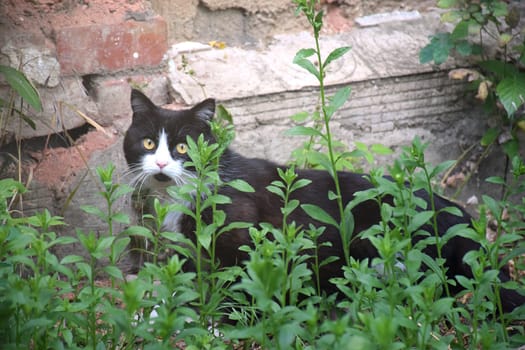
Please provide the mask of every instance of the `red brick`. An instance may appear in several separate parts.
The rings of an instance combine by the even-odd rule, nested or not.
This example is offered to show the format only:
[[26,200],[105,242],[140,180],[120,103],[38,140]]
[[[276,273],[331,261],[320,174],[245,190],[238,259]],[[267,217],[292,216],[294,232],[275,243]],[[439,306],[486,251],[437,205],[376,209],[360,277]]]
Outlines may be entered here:
[[167,24],[160,16],[147,21],[141,22],[131,20],[118,24],[95,24],[87,26],[65,27],[56,30],[56,42],[58,59],[61,66],[61,73],[65,75],[72,74],[89,74],[121,70],[145,66],[154,66],[159,64],[168,48],[167,39]]

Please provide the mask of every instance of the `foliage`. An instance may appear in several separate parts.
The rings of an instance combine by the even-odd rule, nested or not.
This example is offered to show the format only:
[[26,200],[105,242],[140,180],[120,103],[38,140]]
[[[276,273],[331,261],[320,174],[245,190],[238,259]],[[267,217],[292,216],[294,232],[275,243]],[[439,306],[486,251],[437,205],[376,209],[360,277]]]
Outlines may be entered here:
[[[505,316],[498,301],[501,288],[523,289],[523,276],[501,284],[496,271],[511,260],[516,271],[523,270],[525,200],[510,206],[508,197],[525,191],[525,163],[519,156],[512,157],[511,178],[491,177],[488,181],[503,187],[505,195],[501,201],[484,196],[481,212],[491,211],[495,223],[490,223],[484,214],[471,227],[461,225],[451,228],[444,237],[439,238],[431,183],[450,163],[433,166],[425,161],[425,146],[417,137],[388,168],[391,178],[384,177],[385,169],[374,168],[369,175],[373,188],[355,194],[354,200],[342,206],[340,191],[325,194],[339,203],[342,220],[336,220],[321,209],[293,199],[293,191],[309,186],[309,181],[298,178],[293,166],[279,172],[280,179],[266,189],[281,199],[283,220],[278,228],[264,222],[258,226],[237,222],[227,225],[220,205],[231,201],[217,191],[222,186],[231,186],[246,193],[254,190],[246,183],[236,180],[226,183],[218,176],[219,158],[233,138],[231,119],[226,110],[220,107],[212,127],[218,143],[208,143],[202,138],[188,140],[189,165],[198,175],[186,186],[169,188],[169,193],[179,201],[167,203],[154,200],[152,212],[146,215],[152,225],[132,226],[118,233],[115,223],[129,224],[129,218],[115,210],[117,200],[131,191],[129,187],[113,182],[114,167],[98,168],[97,173],[102,185],[100,206],[84,206],[83,211],[108,223],[105,232],[84,232],[77,229],[75,237],[58,236],[54,230],[65,222],[47,211],[25,216],[11,209],[11,197],[26,189],[13,179],[0,180],[0,337],[4,349],[90,348],[95,349],[233,349],[261,347],[265,349],[497,349],[517,347],[525,342],[524,328],[516,321],[525,318],[524,306]],[[331,281],[337,288],[340,299],[321,291],[319,276],[322,267],[336,259],[319,260],[318,254],[326,224],[338,227],[345,242],[356,239],[369,239],[378,251],[378,258],[357,261],[346,251],[342,277]],[[329,123],[335,112],[349,96],[349,89],[345,88],[321,104],[322,128],[297,127],[295,133],[322,139],[328,153],[314,153],[319,165],[330,173],[336,182],[342,158],[333,148]],[[449,290],[456,281],[447,279],[441,249],[447,240],[457,235],[479,240],[482,248],[467,255],[464,260],[472,269],[474,278],[457,278],[466,291],[456,300]],[[247,229],[253,244],[240,248],[250,257],[241,266],[219,269],[215,245],[218,236],[231,229]],[[131,237],[145,238],[153,244],[145,248],[152,257],[135,276],[124,276],[119,263],[128,255]],[[381,221],[365,231],[354,235],[351,208],[367,199],[377,202],[381,209]],[[348,50],[337,50],[322,61],[316,37],[316,49],[298,54],[300,65],[319,78],[323,95],[323,68]],[[184,212],[196,222],[195,237],[183,237],[180,233],[163,231],[162,221],[173,211]],[[297,5],[318,33],[322,25],[322,16],[313,0],[296,0]],[[287,219],[295,210],[303,210],[325,226],[300,227]],[[82,247],[82,254],[57,258],[56,249],[73,245]],[[420,235],[424,224],[431,225],[430,235],[413,244],[412,237]],[[485,232],[489,225],[495,225],[497,233],[494,243],[486,239]],[[424,251],[429,244],[437,244],[438,258],[433,260]],[[430,199],[427,208],[415,194],[419,190],[427,191]],[[165,260],[157,258],[165,248],[177,252]],[[320,67],[307,63],[311,55],[319,55]]]
[[35,128],[35,124],[22,110],[15,107],[15,95],[19,96],[36,111],[42,111],[42,106],[41,101],[37,90],[27,77],[20,71],[11,67],[3,65],[0,65],[0,73],[11,88],[13,92],[8,101],[0,99],[0,146],[5,143],[5,138],[7,135],[7,129],[10,117],[15,114],[16,114],[26,123],[33,128]]
[[455,53],[468,58],[477,66],[476,70],[470,69],[458,69],[451,72],[450,76],[455,79],[467,79],[472,85],[472,89],[477,92],[476,96],[491,114],[499,117],[499,122],[497,126],[489,129],[481,141],[482,145],[487,147],[498,142],[503,145],[503,149],[509,160],[518,155],[519,150],[518,133],[525,130],[524,110],[525,98],[525,38],[518,4],[512,6],[507,2],[499,0],[438,0],[437,6],[447,10],[442,14],[441,21],[452,23],[453,29],[449,32],[437,33],[430,38],[430,43],[420,50],[420,63],[433,62],[440,65]]

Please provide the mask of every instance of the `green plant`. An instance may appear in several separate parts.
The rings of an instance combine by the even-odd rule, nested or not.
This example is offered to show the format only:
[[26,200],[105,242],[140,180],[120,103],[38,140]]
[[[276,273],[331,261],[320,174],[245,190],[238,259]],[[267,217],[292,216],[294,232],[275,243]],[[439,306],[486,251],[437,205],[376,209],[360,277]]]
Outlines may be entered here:
[[[105,223],[108,228],[96,233],[77,230],[77,237],[58,237],[53,229],[64,221],[46,211],[24,216],[12,209],[12,196],[25,191],[24,186],[12,179],[0,180],[0,338],[7,349],[29,348],[156,349],[237,349],[241,348],[290,349],[479,349],[515,348],[525,342],[523,327],[514,321],[523,319],[524,307],[505,316],[498,302],[501,288],[523,290],[524,278],[515,272],[513,280],[500,284],[496,272],[510,260],[517,271],[523,270],[525,201],[510,206],[510,196],[525,191],[525,169],[523,157],[514,156],[511,161],[511,178],[491,177],[489,181],[504,188],[502,201],[483,196],[482,214],[490,211],[494,218],[497,238],[493,243],[484,237],[490,222],[484,214],[471,227],[456,225],[442,237],[437,236],[437,215],[432,184],[450,162],[432,166],[425,161],[425,145],[416,138],[388,168],[389,179],[382,168],[374,168],[368,176],[373,188],[357,193],[351,202],[342,206],[341,220],[336,220],[321,209],[295,200],[293,193],[310,185],[298,177],[293,166],[279,172],[280,179],[266,189],[281,200],[283,219],[277,228],[265,222],[256,227],[247,222],[227,224],[221,206],[232,201],[218,192],[223,185],[245,192],[254,191],[246,182],[235,180],[224,183],[218,174],[220,156],[233,138],[231,117],[219,106],[217,119],[212,125],[217,142],[210,143],[201,138],[187,140],[190,160],[186,165],[196,170],[198,176],[185,186],[169,189],[170,195],[191,205],[153,201],[148,226],[130,226],[119,232],[115,223],[129,224],[128,216],[116,212],[115,204],[131,190],[113,181],[114,167],[98,168],[97,173],[101,184],[100,205],[82,207],[86,212]],[[339,289],[339,297],[324,294],[320,287],[319,270],[337,257],[319,261],[320,238],[327,226],[346,227],[342,239],[350,240],[369,239],[379,254],[375,257],[357,262],[348,251],[342,277],[330,281]],[[464,260],[472,269],[474,278],[457,278],[465,291],[458,300],[448,290],[455,282],[447,276],[441,249],[448,240],[459,235],[480,241],[482,249],[467,254]],[[219,269],[216,253],[217,237],[232,229],[246,229],[253,243],[242,248],[249,258],[241,266]],[[145,262],[136,276],[124,276],[119,264],[129,248],[131,235],[145,238],[152,244],[141,248],[152,257]],[[363,201],[372,201],[379,205],[381,220],[367,230],[354,235],[350,210]],[[297,127],[294,133],[317,138],[330,149],[329,120],[349,90],[345,90],[323,107],[321,129]],[[194,238],[164,231],[162,224],[166,215],[175,210],[182,212],[194,220],[196,227]],[[332,154],[310,153],[334,177],[345,162],[336,150]],[[317,1],[297,0],[296,4],[310,19],[316,31],[322,24],[322,12],[316,10]],[[323,224],[319,227],[300,227],[289,219],[296,210],[303,210]],[[84,255],[68,255],[59,260],[52,248],[78,244],[84,248]],[[424,250],[430,246],[437,246],[438,258],[433,260]],[[166,248],[178,253],[161,260],[160,255]],[[312,68],[306,61],[309,55],[298,54],[302,66]],[[336,191],[325,194],[337,202],[341,195]],[[428,204],[417,195],[423,190],[428,194]],[[451,215],[458,214],[457,208],[444,208]],[[369,149],[357,148],[367,158]],[[185,270],[190,262],[194,271]],[[316,74],[325,76],[321,68]]]
[[[11,140],[12,133],[14,132],[15,136],[20,135],[23,122],[35,130],[35,123],[27,113],[24,102],[31,106],[34,110],[38,112],[42,110],[42,105],[38,91],[24,73],[14,68],[0,64],[0,74],[5,80],[11,88],[7,100],[0,98],[0,148]],[[16,136],[15,140],[17,144],[17,155],[16,159],[21,159],[22,148],[20,138]],[[18,162],[18,180],[22,181],[22,167],[21,162]],[[12,121],[16,115],[18,123]],[[15,126],[16,130],[9,130]],[[16,99],[20,96],[20,100]]]
[[0,310],[2,317],[0,331],[3,344],[8,348],[22,348],[31,345],[38,348],[56,347],[61,343],[62,331],[61,323],[64,319],[61,310],[63,303],[62,296],[70,292],[72,286],[62,280],[62,276],[73,276],[73,270],[61,264],[51,250],[57,246],[70,244],[76,240],[70,237],[58,237],[52,228],[64,224],[61,218],[53,216],[46,210],[36,215],[27,217],[14,217],[8,204],[12,197],[26,190],[21,184],[11,179],[2,179],[0,183],[0,251]]
[[22,108],[15,108],[16,99],[15,101],[16,95],[20,97],[37,112],[42,110],[42,104],[37,90],[28,78],[20,71],[14,68],[0,64],[0,73],[4,78],[11,88],[12,92],[7,101],[0,98],[0,147],[5,143],[7,134],[7,128],[10,121],[10,117],[15,114],[34,129],[35,127],[33,120],[26,115]]
[[[279,228],[263,222],[260,228],[250,227],[249,233],[254,247],[244,246],[239,249],[248,253],[249,259],[245,264],[245,270],[239,283],[232,287],[251,297],[237,301],[251,312],[242,317],[233,317],[243,326],[225,332],[226,337],[236,339],[251,339],[265,348],[287,349],[298,339],[308,338],[308,330],[303,323],[308,320],[315,324],[316,311],[312,310],[316,287],[319,291],[319,263],[314,264],[313,269],[308,268],[308,261],[312,256],[306,253],[317,245],[313,238],[317,238],[318,230],[312,235],[289,220],[290,214],[299,208],[299,200],[289,198],[293,192],[308,185],[311,181],[299,178],[292,167],[285,170],[278,169],[281,181],[275,181],[266,189],[281,198],[283,219]],[[305,310],[301,305],[304,298],[308,298],[310,307]],[[312,274],[316,274],[316,283],[311,283]]]
[[[336,201],[339,209],[339,215],[341,219],[339,223],[328,215],[323,215],[326,219],[321,222],[337,226],[341,234],[344,250],[345,260],[348,264],[350,255],[348,249],[352,233],[350,229],[352,225],[350,215],[346,215],[337,174],[338,163],[345,159],[346,155],[336,156],[335,147],[330,128],[330,120],[334,114],[349,98],[351,91],[350,87],[345,87],[341,89],[330,99],[326,96],[324,83],[326,67],[335,60],[341,57],[350,50],[350,47],[343,47],[333,50],[324,61],[321,53],[319,36],[322,28],[323,11],[316,11],[316,0],[295,0],[294,2],[297,6],[297,12],[303,13],[313,29],[315,48],[298,50],[293,62],[303,68],[316,77],[319,83],[320,99],[320,112],[314,114],[315,124],[322,123],[323,128],[321,132],[318,127],[298,126],[289,131],[288,134],[320,138],[326,144],[327,154],[311,150],[313,140],[306,146],[308,162],[318,164],[325,170],[329,172],[334,180],[335,192],[330,194],[330,198]],[[322,219],[314,213],[322,212],[322,208],[310,208],[310,214],[317,219]],[[315,56],[318,66],[307,58]]]
[[476,68],[452,70],[450,76],[455,79],[468,79],[473,89],[477,92],[476,96],[483,104],[491,116],[495,116],[499,121],[497,125],[488,129],[480,142],[486,149],[483,156],[489,153],[492,145],[500,143],[507,157],[506,172],[508,169],[509,161],[519,154],[519,133],[525,130],[523,107],[525,100],[525,38],[518,4],[512,5],[500,0],[438,0],[437,6],[447,10],[442,15],[442,21],[453,23],[453,31],[437,33],[430,38],[430,43],[420,50],[420,63],[433,62],[438,65],[443,63],[454,53],[469,58]]

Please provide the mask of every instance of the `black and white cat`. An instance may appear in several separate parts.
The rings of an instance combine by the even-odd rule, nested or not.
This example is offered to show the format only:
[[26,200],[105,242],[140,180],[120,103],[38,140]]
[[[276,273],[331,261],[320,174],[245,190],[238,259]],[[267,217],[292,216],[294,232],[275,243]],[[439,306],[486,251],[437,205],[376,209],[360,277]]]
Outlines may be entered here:
[[[131,99],[133,118],[124,140],[124,152],[135,184],[146,188],[166,198],[164,191],[167,186],[183,184],[195,174],[183,165],[188,160],[186,140],[187,135],[196,140],[201,133],[208,142],[215,142],[209,124],[215,112],[215,101],[209,98],[190,109],[175,111],[157,107],[143,94],[137,90],[132,90]],[[255,193],[243,193],[226,186],[220,189],[221,193],[231,198],[232,203],[222,206],[227,216],[227,222],[251,222],[255,224],[266,222],[278,227],[282,223],[281,199],[266,189],[269,184],[280,179],[276,168],[283,167],[266,160],[245,158],[228,149],[221,156],[220,176],[225,180],[236,178],[244,180],[255,189]],[[337,204],[327,196],[328,191],[334,191],[334,183],[327,171],[313,170],[297,170],[298,176],[312,181],[308,186],[292,193],[300,202],[318,205],[335,218],[339,219]],[[320,251],[320,260],[330,256],[339,256],[338,260],[321,268],[322,288],[329,293],[337,291],[329,278],[341,276],[343,257],[343,251],[339,232],[333,227],[327,227],[320,241],[331,241],[331,246],[324,246]],[[250,244],[250,238],[247,231],[238,229],[219,236],[216,245],[216,254],[222,266],[233,266],[247,259],[247,255],[238,249],[241,245]],[[463,256],[469,251],[479,249],[479,244],[471,240],[458,236],[451,239],[442,250],[450,279],[457,275],[472,276],[470,268],[463,261]],[[379,209],[375,201],[366,201],[353,208],[355,223],[354,235],[381,221]],[[344,203],[351,201],[355,193],[372,187],[362,174],[341,171],[338,175]],[[172,213],[164,222],[165,229],[180,232],[191,239],[196,226],[190,217],[179,213]],[[363,259],[378,256],[369,240],[358,239],[351,242],[350,253],[355,259]],[[470,224],[470,217],[466,213],[460,217],[443,212],[438,215],[438,228],[441,235],[454,225],[462,223]],[[525,303],[525,297],[514,291],[502,289],[501,293],[503,306],[507,312]],[[296,209],[289,218],[305,228],[310,224],[318,224],[301,209]],[[436,210],[455,205],[442,197],[435,196]],[[426,253],[435,258],[437,254],[435,247],[429,247]],[[510,279],[503,271],[500,275],[502,282]],[[421,198],[428,200],[426,193],[417,192]],[[209,214],[203,213],[203,220],[210,220]]]

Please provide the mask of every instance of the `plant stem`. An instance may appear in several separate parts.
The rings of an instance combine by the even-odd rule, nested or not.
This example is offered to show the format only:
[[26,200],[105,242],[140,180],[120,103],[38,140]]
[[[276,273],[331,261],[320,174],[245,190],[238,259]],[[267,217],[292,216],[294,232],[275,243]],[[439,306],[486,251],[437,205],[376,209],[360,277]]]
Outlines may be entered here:
[[322,111],[329,158],[332,170],[332,175],[334,183],[337,205],[339,210],[340,220],[339,228],[342,240],[344,258],[347,265],[350,265],[350,259],[349,244],[350,240],[349,233],[344,223],[344,209],[340,187],[334,150],[330,126],[330,118],[326,110],[326,99],[324,81],[324,76],[325,74],[323,62],[321,55],[319,37],[319,30],[314,28],[315,50],[317,55],[317,59],[319,63],[319,78],[318,76],[320,90],[321,106]]

